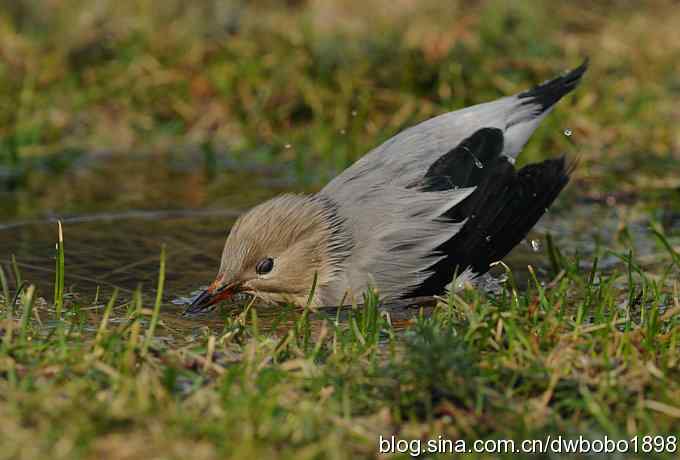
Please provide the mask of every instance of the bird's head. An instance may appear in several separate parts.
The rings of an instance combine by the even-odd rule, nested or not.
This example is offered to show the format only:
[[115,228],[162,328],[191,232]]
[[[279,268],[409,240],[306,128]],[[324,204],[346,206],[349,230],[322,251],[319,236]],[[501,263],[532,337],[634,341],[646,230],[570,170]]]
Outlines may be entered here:
[[200,294],[184,313],[190,315],[209,310],[222,300],[227,300],[237,293],[248,293],[267,302],[288,302],[305,305],[316,277],[317,283],[313,301],[318,304],[320,300],[319,289],[332,280],[339,270],[339,265],[346,256],[348,246],[346,233],[332,203],[314,196],[286,194],[262,203],[240,217],[232,228],[225,243],[218,274],[209,287]]

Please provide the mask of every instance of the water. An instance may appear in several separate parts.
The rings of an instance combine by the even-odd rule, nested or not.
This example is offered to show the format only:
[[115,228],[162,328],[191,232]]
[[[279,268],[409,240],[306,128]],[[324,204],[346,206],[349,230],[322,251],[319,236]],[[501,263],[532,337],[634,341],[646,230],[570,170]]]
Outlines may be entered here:
[[[2,192],[0,203],[0,260],[9,274],[9,257],[14,254],[24,279],[36,284],[40,295],[51,301],[54,275],[54,248],[57,237],[56,218],[63,220],[66,260],[66,290],[69,297],[93,313],[93,321],[113,290],[117,288],[124,300],[139,284],[149,299],[154,295],[161,245],[167,246],[167,269],[163,311],[163,327],[180,331],[220,328],[225,315],[233,315],[241,311],[242,305],[228,306],[206,318],[185,320],[179,314],[194,292],[211,282],[218,268],[222,247],[230,226],[243,210],[284,191],[307,191],[286,170],[249,167],[221,161],[208,170],[200,158],[178,158],[171,155],[141,156],[92,155],[73,165],[62,175],[51,176],[39,171],[30,175],[25,186],[14,192]],[[615,245],[623,224],[627,225],[628,237],[634,239],[637,255],[651,260],[660,250],[647,228],[650,212],[658,214],[667,231],[676,235],[680,224],[680,214],[672,209],[651,210],[643,203],[626,205],[607,197],[601,200],[575,201],[572,193],[558,199],[557,211],[551,210],[527,237],[528,244],[521,244],[504,260],[520,278],[530,263],[539,275],[547,277],[548,255],[539,246],[548,230],[564,253],[579,251],[586,266],[600,244]],[[289,319],[281,319],[281,307],[259,307],[257,312],[262,326],[293,322],[297,313],[291,310]],[[393,322],[406,324],[416,309],[402,308],[391,312]],[[599,266],[614,267],[621,262],[612,256],[600,259]]]
[[177,161],[171,157],[118,157],[113,156],[75,166],[63,176],[49,178],[35,177],[21,192],[5,194],[0,212],[0,255],[4,260],[14,253],[25,278],[35,282],[42,291],[50,287],[54,264],[52,260],[57,234],[56,217],[63,220],[66,255],[66,285],[82,295],[94,294],[99,286],[117,287],[124,292],[132,290],[140,283],[148,289],[155,281],[161,245],[166,244],[168,253],[168,293],[170,297],[208,283],[216,272],[224,240],[230,226],[241,211],[278,193],[296,188],[290,179],[269,171],[243,170],[236,172],[227,167],[214,179],[209,179],[203,169],[194,167],[192,162]]
[[161,246],[166,245],[167,259],[164,318],[166,324],[181,323],[180,329],[199,325],[218,326],[217,316],[192,323],[181,319],[179,314],[183,307],[172,302],[211,282],[218,268],[222,247],[230,226],[243,210],[283,191],[301,191],[289,174],[258,168],[218,164],[219,174],[204,169],[201,158],[183,159],[170,155],[150,156],[118,156],[106,155],[75,164],[62,175],[48,177],[40,172],[30,175],[26,186],[15,192],[3,192],[0,207],[0,261],[8,274],[10,256],[15,254],[23,279],[37,285],[39,295],[52,300],[55,244],[57,240],[57,216],[63,221],[65,256],[65,284],[68,297],[94,312],[104,304],[116,287],[120,292],[120,298],[125,300],[140,284],[149,301],[153,297],[157,279]]

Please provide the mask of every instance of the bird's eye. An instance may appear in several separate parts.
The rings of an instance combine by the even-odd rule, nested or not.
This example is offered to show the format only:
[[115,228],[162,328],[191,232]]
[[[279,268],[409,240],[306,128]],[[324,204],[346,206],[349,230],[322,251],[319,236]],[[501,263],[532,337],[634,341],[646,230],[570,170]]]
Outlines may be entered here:
[[257,274],[261,274],[259,275],[270,273],[273,268],[274,264],[274,260],[270,257],[266,257],[266,258],[260,260],[256,265],[255,269]]

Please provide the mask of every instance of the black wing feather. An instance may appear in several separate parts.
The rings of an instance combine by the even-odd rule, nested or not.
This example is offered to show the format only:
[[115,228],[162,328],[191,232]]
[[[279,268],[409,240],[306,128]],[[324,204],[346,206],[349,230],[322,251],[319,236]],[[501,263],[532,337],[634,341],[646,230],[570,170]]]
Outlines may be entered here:
[[547,160],[541,163],[528,165],[517,172],[507,158],[501,155],[503,143],[502,131],[492,128],[482,128],[432,165],[424,179],[423,190],[428,191],[449,189],[455,187],[478,187],[467,198],[447,211],[444,216],[457,223],[467,219],[461,230],[449,240],[438,247],[436,251],[446,256],[432,266],[432,275],[404,297],[411,297],[441,294],[456,273],[461,273],[469,267],[477,275],[487,272],[490,264],[501,259],[524,238],[569,181],[569,172],[564,158]]
[[519,99],[526,99],[526,103],[541,105],[540,106],[539,114],[543,112],[551,107],[561,99],[566,94],[573,90],[579,83],[588,66],[588,59],[585,59],[581,65],[565,74],[543,83],[518,95]]

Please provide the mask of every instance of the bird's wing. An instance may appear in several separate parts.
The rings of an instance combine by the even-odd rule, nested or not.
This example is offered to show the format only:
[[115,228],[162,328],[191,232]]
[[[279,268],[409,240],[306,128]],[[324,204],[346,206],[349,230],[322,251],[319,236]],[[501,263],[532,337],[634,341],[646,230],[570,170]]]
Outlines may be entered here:
[[399,133],[371,151],[330,182],[323,190],[330,195],[351,193],[357,183],[374,184],[387,183],[404,186],[417,182],[435,161],[481,128],[498,128],[503,133],[504,145],[502,155],[515,159],[536,128],[559,100],[576,87],[587,68],[587,60],[582,65],[561,76],[548,81],[534,88],[515,95],[480,104],[434,117]]
[[396,297],[413,290],[432,274],[431,266],[447,258],[447,254],[438,249],[461,230],[470,216],[465,213],[452,221],[450,212],[470,207],[463,204],[474,191],[497,168],[496,163],[504,158],[503,163],[512,163],[534,130],[560,98],[576,87],[587,66],[585,61],[580,67],[523,93],[441,115],[401,132],[373,150],[329,183],[320,193],[337,203],[339,212],[346,221],[355,241],[353,253],[347,260],[347,279],[343,282],[355,291],[362,290],[367,278],[374,278],[374,283],[385,297]]

